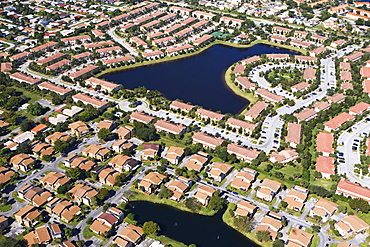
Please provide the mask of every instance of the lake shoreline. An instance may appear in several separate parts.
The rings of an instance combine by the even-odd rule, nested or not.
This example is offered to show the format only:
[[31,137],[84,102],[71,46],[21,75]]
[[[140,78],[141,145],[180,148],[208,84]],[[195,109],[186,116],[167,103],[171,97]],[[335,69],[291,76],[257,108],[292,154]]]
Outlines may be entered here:
[[263,40],[258,40],[246,45],[242,45],[218,41],[213,42],[197,51],[173,57],[166,57],[162,59],[147,61],[135,64],[109,69],[101,72],[98,76],[108,81],[123,85],[124,88],[132,90],[138,87],[143,86],[150,90],[156,90],[162,93],[163,97],[168,100],[180,99],[193,105],[198,105],[206,109],[213,111],[219,111],[223,113],[240,114],[246,111],[249,104],[254,104],[257,100],[253,93],[247,93],[239,89],[231,79],[232,77],[230,67],[241,60],[253,56],[265,54],[298,54],[294,49],[279,49],[281,47],[271,46],[270,42]]
[[[225,206],[224,208],[216,212],[212,215],[208,215],[200,214],[201,215],[205,217],[216,217],[216,213],[217,214],[221,213],[221,221],[224,226],[231,229],[236,231],[240,234],[242,235],[246,242],[242,244],[249,247],[248,242],[252,244],[254,245],[252,246],[260,246],[260,243],[256,242],[256,238],[251,235],[253,233],[247,233],[239,231],[236,227],[233,226],[232,222],[229,222],[231,218],[226,216],[229,215],[228,209],[229,211],[229,206]],[[151,200],[150,195],[146,195],[146,197],[141,197],[140,195],[140,200],[136,200],[139,198],[135,198],[135,195],[133,200],[130,199],[130,201],[128,204],[130,204],[130,202],[142,203],[152,203],[158,205],[162,205],[164,206],[173,208],[173,210],[176,210],[196,215],[197,214],[199,215],[199,213],[190,211],[191,210],[186,210],[184,211],[182,207],[179,207],[175,205],[170,205],[166,203],[162,203],[154,202]],[[173,237],[166,236],[164,233],[160,235],[159,236],[165,236],[165,238],[169,241],[165,244],[170,244],[171,239],[172,240],[178,244],[179,243],[183,243],[186,247],[187,245],[179,240],[177,240]],[[190,241],[193,242],[198,246],[196,242],[197,241]],[[170,227],[167,224],[166,227]],[[269,243],[267,246],[271,246]]]
[[176,56],[170,57],[165,56],[164,58],[146,61],[142,62],[138,64],[137,63],[130,65],[126,66],[122,66],[115,68],[111,68],[104,70],[95,76],[99,78],[105,75],[112,73],[120,72],[145,66],[155,65],[156,64],[175,61],[197,55],[209,49],[215,45],[223,45],[231,47],[240,48],[250,48],[258,44],[263,44],[271,46],[280,49],[285,49],[296,52],[302,53],[302,50],[291,46],[284,45],[278,44],[265,40],[256,40],[247,45],[236,44],[218,40],[217,40],[204,47],[203,47],[196,51]]

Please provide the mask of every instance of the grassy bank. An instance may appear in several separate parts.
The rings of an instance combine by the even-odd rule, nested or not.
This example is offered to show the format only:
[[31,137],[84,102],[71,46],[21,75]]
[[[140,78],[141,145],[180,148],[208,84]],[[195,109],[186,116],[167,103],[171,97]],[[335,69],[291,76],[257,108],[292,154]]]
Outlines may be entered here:
[[[232,228],[236,230],[242,234],[247,238],[252,241],[258,245],[261,245],[261,242],[258,241],[256,237],[255,233],[249,232],[240,231],[234,224],[233,222],[233,218],[230,213],[229,211],[233,208],[233,206],[232,204],[228,204],[228,206],[224,213],[222,217],[224,223],[225,223]],[[263,245],[261,246],[268,247],[272,247],[273,243],[271,242],[263,242]]]
[[[231,72],[232,74],[231,67],[229,67],[225,73],[225,80],[226,84],[230,89],[232,91],[237,95],[246,99],[251,103],[249,104],[253,104],[258,101],[258,98],[253,95],[255,94],[251,93],[247,93],[234,84],[234,83],[231,78]],[[243,111],[244,113],[244,110]]]
[[168,237],[163,235],[158,236],[152,235],[148,236],[153,239],[157,240],[166,245],[171,245],[173,247],[189,247],[183,243],[179,242]]
[[204,207],[201,207],[201,210],[198,212],[194,212],[187,208],[184,203],[178,202],[180,203],[167,199],[161,199],[157,196],[153,194],[149,195],[145,193],[137,191],[136,190],[137,193],[130,197],[130,201],[148,201],[154,203],[161,204],[165,204],[174,207],[183,211],[185,211],[193,213],[197,213],[202,215],[213,216],[216,212],[217,211],[210,210]]
[[166,56],[166,57],[160,59],[141,62],[142,63],[136,63],[131,65],[118,67],[116,68],[110,68],[103,71],[96,75],[96,77],[100,77],[104,75],[109,73],[121,71],[129,69],[133,69],[139,67],[148,65],[152,65],[164,62],[173,61],[196,55],[197,55],[210,48],[214,45],[220,44],[223,45],[240,48],[248,48],[253,46],[257,44],[264,44],[286,49],[291,50],[298,52],[302,54],[306,54],[306,51],[301,49],[286,45],[283,45],[275,43],[265,40],[256,40],[247,45],[243,45],[235,43],[231,43],[219,40],[216,40],[210,44],[194,52],[189,53],[171,57]]

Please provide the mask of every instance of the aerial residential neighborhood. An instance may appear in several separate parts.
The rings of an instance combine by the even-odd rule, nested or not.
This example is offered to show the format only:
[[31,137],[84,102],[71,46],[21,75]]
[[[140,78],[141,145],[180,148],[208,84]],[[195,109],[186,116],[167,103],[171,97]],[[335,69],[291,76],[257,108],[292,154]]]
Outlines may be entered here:
[[238,246],[363,247],[370,245],[370,2],[313,0],[252,1],[248,0],[134,1],[97,0],[67,1],[42,0],[28,1],[1,0],[0,8],[0,246],[121,247],[210,247]]

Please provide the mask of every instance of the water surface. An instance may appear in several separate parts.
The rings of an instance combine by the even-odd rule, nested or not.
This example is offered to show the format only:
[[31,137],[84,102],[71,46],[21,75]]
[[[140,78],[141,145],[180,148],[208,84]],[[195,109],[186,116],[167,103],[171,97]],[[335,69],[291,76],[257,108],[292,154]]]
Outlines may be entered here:
[[133,202],[130,202],[128,208],[129,212],[135,214],[135,219],[141,224],[147,221],[153,221],[160,225],[161,230],[160,234],[165,235],[171,238],[184,243],[187,245],[194,244],[198,247],[254,247],[258,246],[243,235],[225,224],[222,220],[223,209],[221,210],[215,215],[211,217],[182,211],[170,206],[143,201],[137,201]]
[[229,113],[236,114],[243,110],[249,103],[247,100],[236,95],[226,86],[224,79],[224,74],[228,67],[240,60],[251,56],[272,53],[282,53],[295,54],[294,52],[262,44],[257,44],[250,48],[238,48],[221,45],[215,45],[200,54],[182,59],[150,65],[112,73],[104,75],[103,78],[107,80],[122,84],[125,88],[132,89],[142,86],[152,90],[157,90],[164,94],[167,99],[171,100],[180,99],[185,102],[189,102],[195,105],[199,105],[207,109]]

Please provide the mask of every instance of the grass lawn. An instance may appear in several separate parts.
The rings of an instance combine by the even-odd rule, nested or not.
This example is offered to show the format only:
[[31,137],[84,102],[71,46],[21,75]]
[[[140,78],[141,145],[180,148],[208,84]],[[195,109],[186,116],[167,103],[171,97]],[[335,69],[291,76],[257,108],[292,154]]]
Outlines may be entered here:
[[[253,95],[255,94],[251,93],[248,93],[244,91],[234,84],[234,83],[231,78],[231,72],[232,74],[231,67],[232,66],[230,66],[225,73],[225,80],[226,84],[235,94],[240,96],[250,101],[250,104],[253,104],[258,101],[258,98]],[[245,111],[247,110],[243,110],[243,112]]]
[[217,212],[208,209],[205,207],[201,207],[201,210],[198,212],[193,212],[182,203],[180,201],[179,203],[168,199],[161,199],[157,196],[153,194],[149,195],[142,192],[136,190],[136,194],[130,197],[130,201],[148,201],[154,203],[165,204],[179,209],[184,211],[206,215],[211,216],[215,214]]
[[234,204],[230,204],[229,202],[227,209],[226,208],[225,212],[222,217],[223,221],[229,226],[238,231],[246,237],[257,244],[258,245],[266,247],[270,247],[272,246],[272,242],[264,242],[263,245],[258,241],[255,234],[251,232],[239,231],[241,230],[237,229],[233,222],[233,218],[230,214],[229,209],[233,209],[235,207]]
[[171,245],[173,247],[186,247],[188,246],[182,243],[172,239],[168,237],[163,235],[157,236],[153,235],[149,235],[149,239],[150,238],[157,240],[166,245]]
[[14,88],[18,91],[22,92],[24,96],[25,96],[31,99],[29,101],[28,103],[32,103],[42,98],[41,96],[37,95],[26,90],[22,88],[16,87],[12,87]]
[[185,148],[186,146],[186,145],[181,143],[182,140],[180,140],[176,141],[166,136],[161,136],[161,138],[157,141],[153,142],[159,144],[163,142],[164,144],[165,142],[166,147],[174,146],[179,147]]
[[6,205],[1,205],[0,208],[0,212],[6,212],[11,210],[12,208],[13,207],[9,204],[4,204]]
[[18,194],[15,190],[12,194],[13,198],[17,201],[21,203],[25,202],[24,201],[24,200],[18,197]]
[[93,232],[91,231],[89,227],[91,226],[89,225],[87,225],[83,230],[83,236],[85,239],[89,239],[95,236],[96,237],[98,236]]

